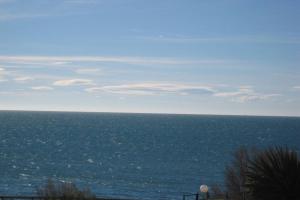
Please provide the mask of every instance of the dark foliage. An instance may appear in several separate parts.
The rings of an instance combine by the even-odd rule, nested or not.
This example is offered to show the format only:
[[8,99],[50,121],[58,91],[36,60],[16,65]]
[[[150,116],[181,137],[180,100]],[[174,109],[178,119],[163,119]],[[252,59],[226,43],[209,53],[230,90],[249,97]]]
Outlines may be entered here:
[[48,180],[48,181],[44,186],[37,189],[37,195],[40,196],[45,197],[45,200],[55,200],[59,199],[68,200],[91,200],[95,199],[95,195],[92,194],[89,189],[84,190],[80,190],[75,184],[63,182],[55,183],[51,180]]
[[[233,155],[233,159],[231,165],[227,166],[225,172],[225,185],[230,199],[235,200],[242,200],[246,194],[246,190],[245,186],[246,182],[246,177],[248,166],[250,159],[249,154],[246,148],[242,147],[240,147]],[[245,198],[250,199],[250,195]]]
[[225,199],[226,194],[224,192],[221,188],[220,186],[215,184],[214,186],[213,184],[210,188],[210,197],[214,199]]
[[300,160],[298,156],[296,151],[292,151],[286,148],[278,148],[271,148],[265,151],[260,152],[255,155],[253,159],[249,164],[249,169],[247,173],[247,187],[249,188],[250,192],[254,199],[261,200],[272,200],[276,199],[283,200],[300,200]]

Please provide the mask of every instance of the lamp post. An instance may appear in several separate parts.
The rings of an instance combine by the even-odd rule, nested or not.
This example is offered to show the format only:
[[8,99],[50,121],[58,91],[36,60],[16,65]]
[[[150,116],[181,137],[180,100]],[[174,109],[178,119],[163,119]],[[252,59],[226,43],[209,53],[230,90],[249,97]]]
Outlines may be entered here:
[[[208,198],[208,190],[209,190],[207,185],[201,185],[198,192],[195,194],[183,194],[183,200],[187,199],[185,198],[191,196],[195,196],[196,198],[196,200],[200,200],[199,199],[203,200],[203,195],[200,194],[204,194],[204,199],[207,200]],[[200,196],[201,198],[198,197]]]
[[245,195],[246,191],[246,188],[243,184],[240,188],[241,193],[242,191],[242,196],[243,200],[246,200],[246,193]]
[[203,193],[204,193],[205,197],[205,199],[208,199],[208,186],[206,185],[201,185],[200,188],[200,192]]
[[199,195],[199,191],[196,195],[196,200],[199,200],[199,196],[200,194],[204,194],[204,199],[207,200],[208,198],[208,186],[206,185],[201,185],[199,189],[200,193]]

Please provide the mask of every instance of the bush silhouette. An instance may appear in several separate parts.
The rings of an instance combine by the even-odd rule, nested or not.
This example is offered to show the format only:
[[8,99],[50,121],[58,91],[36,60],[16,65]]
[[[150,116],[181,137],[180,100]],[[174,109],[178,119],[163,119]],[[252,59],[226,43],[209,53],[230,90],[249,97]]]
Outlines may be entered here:
[[247,181],[246,185],[252,197],[257,200],[272,200],[276,199],[285,200],[300,200],[300,160],[298,156],[296,151],[292,151],[286,148],[278,147],[276,148],[271,148],[267,150],[260,152],[256,153],[250,162],[248,166],[247,177]]
[[37,195],[42,197],[46,200],[56,200],[60,199],[67,200],[91,200],[95,199],[95,195],[92,194],[89,189],[84,190],[80,190],[75,184],[63,182],[55,183],[54,183],[50,178],[44,186],[37,189]]
[[[243,200],[246,190],[245,192],[246,179],[247,179],[246,175],[248,168],[248,166],[250,159],[249,151],[244,147],[240,147],[239,149],[235,151],[233,155],[233,159],[230,165],[227,166],[225,170],[225,184],[227,192],[230,198],[230,199],[237,200]],[[250,199],[250,196],[247,195],[246,199]]]

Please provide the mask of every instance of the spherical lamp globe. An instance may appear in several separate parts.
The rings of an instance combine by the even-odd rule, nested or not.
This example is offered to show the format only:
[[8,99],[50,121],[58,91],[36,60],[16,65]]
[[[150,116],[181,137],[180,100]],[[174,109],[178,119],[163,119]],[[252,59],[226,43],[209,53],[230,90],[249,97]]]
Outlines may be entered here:
[[201,185],[200,188],[200,192],[205,193],[209,192],[208,191],[208,186],[206,185]]

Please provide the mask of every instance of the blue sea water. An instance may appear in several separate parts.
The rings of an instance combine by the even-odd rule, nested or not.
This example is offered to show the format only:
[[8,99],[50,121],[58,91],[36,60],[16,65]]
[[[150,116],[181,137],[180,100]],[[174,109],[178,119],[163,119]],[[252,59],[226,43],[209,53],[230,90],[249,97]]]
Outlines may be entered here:
[[74,182],[81,187],[88,187],[99,196],[105,196],[141,199],[181,199],[183,193],[196,192],[201,184],[211,185],[217,183],[222,185],[225,165],[230,162],[232,152],[240,146],[263,148],[275,145],[284,145],[300,151],[300,118],[290,117],[260,117],[236,116],[184,115],[145,114],[91,113],[37,112],[15,112],[1,111],[0,116],[0,194],[31,194],[50,177],[59,181],[69,181]]

